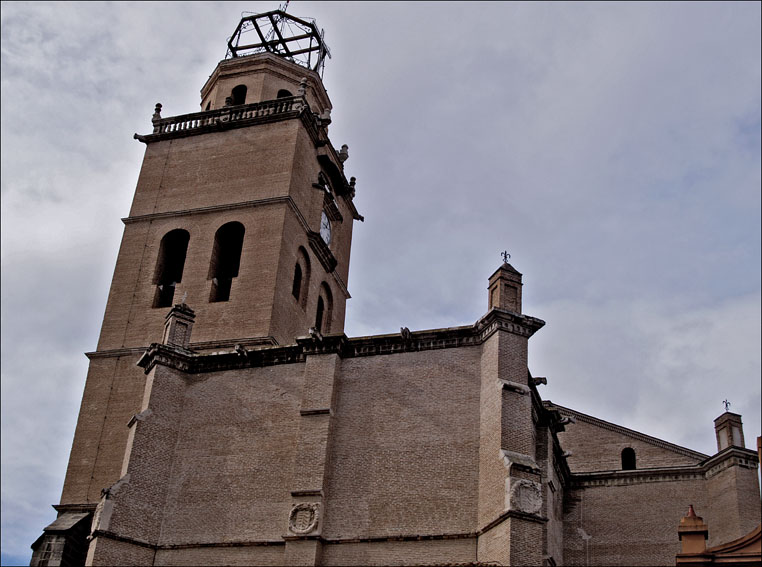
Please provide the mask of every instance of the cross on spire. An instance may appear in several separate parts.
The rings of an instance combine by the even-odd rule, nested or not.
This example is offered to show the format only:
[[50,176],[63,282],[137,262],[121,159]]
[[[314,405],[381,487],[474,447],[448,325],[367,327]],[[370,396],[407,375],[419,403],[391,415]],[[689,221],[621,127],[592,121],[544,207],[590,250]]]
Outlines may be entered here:
[[508,259],[512,256],[506,251],[503,251],[501,254],[502,257],[504,262],[507,263],[508,263]]
[[728,412],[731,405],[731,404],[726,398],[724,401],[723,399],[723,403],[725,407],[725,411]]

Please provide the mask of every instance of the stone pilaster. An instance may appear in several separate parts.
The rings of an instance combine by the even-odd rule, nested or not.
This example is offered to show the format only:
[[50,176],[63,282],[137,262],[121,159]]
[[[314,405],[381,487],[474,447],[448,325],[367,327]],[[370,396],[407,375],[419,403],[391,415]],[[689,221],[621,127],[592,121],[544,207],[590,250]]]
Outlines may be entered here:
[[324,496],[325,477],[330,453],[330,432],[335,406],[335,384],[340,365],[339,355],[333,354],[311,354],[306,358],[304,384],[300,413],[299,433],[293,470],[292,504],[286,529],[285,563],[291,565],[316,565],[320,563],[322,545],[320,541],[325,507]]
[[505,564],[533,564],[536,558],[541,562],[542,550],[540,545],[544,520],[541,515],[543,498],[540,471],[535,461],[535,424],[533,418],[531,390],[528,384],[527,359],[527,335],[498,329],[482,346],[479,487],[479,503],[478,518],[481,535],[479,539],[477,560],[485,562],[495,561]]

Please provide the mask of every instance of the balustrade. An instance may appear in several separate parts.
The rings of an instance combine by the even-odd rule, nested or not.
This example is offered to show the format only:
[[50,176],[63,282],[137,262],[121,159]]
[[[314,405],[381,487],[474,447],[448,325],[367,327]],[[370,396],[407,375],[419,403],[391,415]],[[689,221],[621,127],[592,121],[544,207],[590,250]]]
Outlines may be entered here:
[[153,118],[153,134],[160,134],[194,130],[212,125],[223,124],[298,111],[309,107],[303,96],[295,96],[245,105],[222,107],[224,108],[165,118]]

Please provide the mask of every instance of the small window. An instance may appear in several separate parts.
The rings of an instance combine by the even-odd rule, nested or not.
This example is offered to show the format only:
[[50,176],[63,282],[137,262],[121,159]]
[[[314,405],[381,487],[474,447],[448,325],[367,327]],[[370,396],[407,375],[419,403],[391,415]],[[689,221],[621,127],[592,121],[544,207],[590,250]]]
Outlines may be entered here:
[[280,89],[277,94],[277,98],[282,98],[291,97],[294,95],[288,90],[284,89]]
[[294,276],[292,284],[292,294],[303,309],[306,309],[308,292],[310,277],[310,260],[305,249],[300,246],[297,251],[297,258],[294,270]]
[[219,228],[215,235],[214,243],[208,278],[212,280],[209,302],[229,301],[230,293],[233,279],[238,276],[244,234],[245,230],[243,225],[238,222],[230,222]]
[[245,104],[247,89],[246,85],[238,85],[232,89],[231,96],[232,101],[232,105],[240,105]]
[[211,108],[211,101],[209,101],[206,106],[206,109],[204,110],[209,111]]
[[332,297],[330,289],[324,281],[321,285],[317,305],[315,324],[316,330],[321,333],[329,333],[332,315]]
[[181,229],[176,229],[169,232],[162,238],[153,279],[153,283],[156,287],[153,304],[153,308],[166,307],[171,307],[173,301],[176,284],[181,282],[189,239],[189,233]]
[[295,266],[293,282],[292,287],[292,294],[295,299],[299,300],[301,292],[302,274],[302,270],[298,262],[297,262]]
[[622,470],[636,470],[636,457],[634,449],[629,447],[622,450],[621,456],[622,466]]
[[319,297],[318,300],[316,314],[316,318],[315,327],[318,332],[322,332],[323,323],[324,315],[324,302],[322,297]]

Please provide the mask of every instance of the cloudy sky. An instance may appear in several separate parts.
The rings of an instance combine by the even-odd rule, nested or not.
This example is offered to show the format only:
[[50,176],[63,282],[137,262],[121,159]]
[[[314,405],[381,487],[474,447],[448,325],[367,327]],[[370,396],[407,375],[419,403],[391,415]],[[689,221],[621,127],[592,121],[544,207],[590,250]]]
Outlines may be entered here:
[[[367,221],[355,225],[346,333],[351,336],[471,324],[487,311],[487,281],[505,248],[524,277],[524,312],[548,323],[530,342],[530,370],[550,381],[541,391],[544,398],[706,453],[716,452],[712,420],[722,413],[724,398],[744,417],[747,446],[760,434],[760,3],[536,3],[314,3],[294,1],[288,12],[317,20],[333,53],[325,68],[325,83],[334,104],[330,134],[335,146],[350,145],[347,173],[358,177],[356,205]],[[2,562],[7,565],[29,561],[31,544],[56,514],[49,505],[58,502],[87,368],[83,351],[94,351],[123,227],[120,219],[128,213],[144,149],[131,135],[149,132],[154,103],[162,102],[165,117],[198,110],[200,88],[221,58],[242,11],[274,10],[276,3],[2,3]]]

